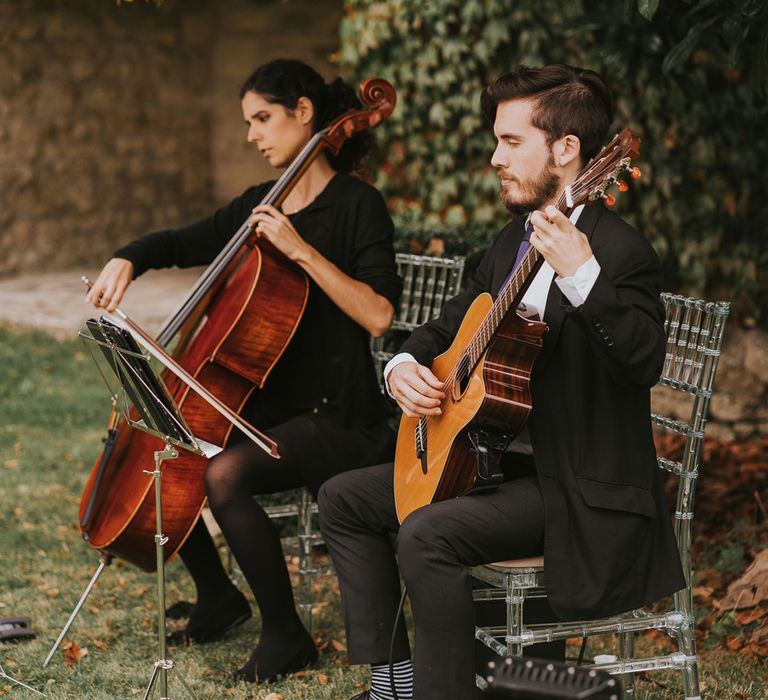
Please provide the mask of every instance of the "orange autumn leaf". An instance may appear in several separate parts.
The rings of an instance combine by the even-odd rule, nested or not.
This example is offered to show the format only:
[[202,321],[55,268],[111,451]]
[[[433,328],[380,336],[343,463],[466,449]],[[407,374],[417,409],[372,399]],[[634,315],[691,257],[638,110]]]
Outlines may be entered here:
[[326,674],[322,673],[319,673],[316,678],[321,685],[327,685],[329,682],[329,678]]
[[88,648],[81,648],[74,642],[69,642],[63,647],[64,657],[64,662],[66,666],[72,667],[77,665],[80,659],[88,654]]
[[340,652],[342,651],[346,651],[346,647],[343,643],[334,639],[330,641],[335,650]]
[[750,624],[755,621],[761,618],[765,615],[764,611],[759,608],[752,608],[744,611],[737,615],[736,619],[739,624],[746,625]]

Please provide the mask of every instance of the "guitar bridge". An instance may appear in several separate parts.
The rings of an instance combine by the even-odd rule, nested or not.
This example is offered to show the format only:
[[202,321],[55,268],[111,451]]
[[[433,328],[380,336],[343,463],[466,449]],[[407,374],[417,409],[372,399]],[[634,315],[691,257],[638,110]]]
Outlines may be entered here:
[[416,457],[420,460],[422,472],[426,475],[428,470],[427,457],[427,426],[425,417],[420,417],[415,430],[415,437]]

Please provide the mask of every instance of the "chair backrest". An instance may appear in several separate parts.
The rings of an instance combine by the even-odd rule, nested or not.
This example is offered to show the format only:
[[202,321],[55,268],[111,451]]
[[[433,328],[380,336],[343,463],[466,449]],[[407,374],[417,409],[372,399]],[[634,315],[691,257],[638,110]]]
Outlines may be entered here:
[[664,293],[660,296],[666,311],[665,329],[667,334],[666,355],[659,384],[690,397],[690,413],[687,420],[681,420],[679,416],[664,416],[652,413],[652,422],[661,428],[685,436],[685,442],[681,459],[677,461],[661,456],[657,457],[659,467],[678,476],[678,488],[675,512],[675,530],[686,580],[690,586],[691,566],[691,528],[696,480],[698,476],[699,462],[711,396],[721,350],[724,327],[730,311],[730,302],[711,302]]
[[379,338],[371,339],[371,350],[379,381],[383,382],[382,375],[384,367],[408,333],[424,323],[438,316],[445,301],[460,292],[465,261],[464,257],[442,258],[402,253],[397,253],[396,258],[398,272],[404,282],[403,291],[390,332]]

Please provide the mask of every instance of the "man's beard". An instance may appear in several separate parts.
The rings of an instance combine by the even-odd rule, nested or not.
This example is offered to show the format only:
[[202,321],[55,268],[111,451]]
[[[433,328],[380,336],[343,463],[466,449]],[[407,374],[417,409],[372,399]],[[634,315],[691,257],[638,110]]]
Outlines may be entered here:
[[549,160],[536,180],[525,183],[524,187],[525,191],[513,202],[503,188],[500,194],[501,200],[510,213],[517,216],[526,215],[530,212],[541,208],[557,194],[560,186],[560,178],[554,171],[554,156],[550,153]]

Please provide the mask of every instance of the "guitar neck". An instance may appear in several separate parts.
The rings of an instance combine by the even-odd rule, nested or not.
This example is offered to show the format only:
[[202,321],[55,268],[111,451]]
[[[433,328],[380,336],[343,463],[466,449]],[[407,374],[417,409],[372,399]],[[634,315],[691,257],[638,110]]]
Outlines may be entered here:
[[466,356],[465,362],[469,368],[473,368],[484,353],[496,331],[510,309],[516,309],[545,260],[535,248],[530,247],[515,270],[504,283],[491,309],[466,349],[462,359]]

